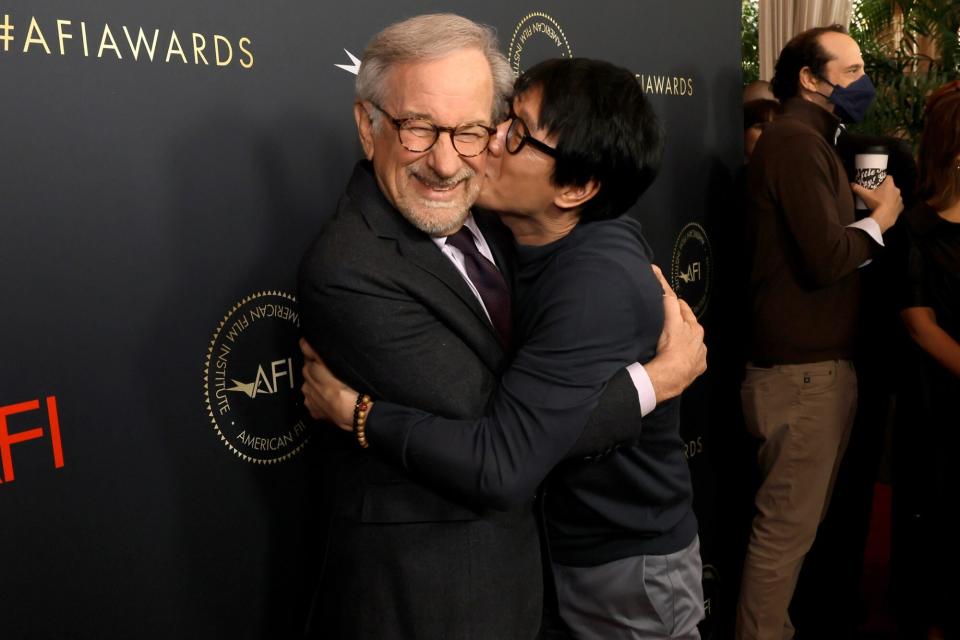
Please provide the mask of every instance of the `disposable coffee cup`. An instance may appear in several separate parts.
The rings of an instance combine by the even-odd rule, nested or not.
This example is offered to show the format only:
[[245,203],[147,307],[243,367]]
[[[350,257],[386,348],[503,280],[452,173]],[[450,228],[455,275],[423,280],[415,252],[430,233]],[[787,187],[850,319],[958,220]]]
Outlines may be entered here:
[[[865,149],[855,155],[855,171],[854,182],[868,189],[873,190],[879,187],[887,175],[888,153],[887,148],[880,146],[873,146]],[[860,210],[869,210],[867,206],[858,195],[856,201],[856,208]]]

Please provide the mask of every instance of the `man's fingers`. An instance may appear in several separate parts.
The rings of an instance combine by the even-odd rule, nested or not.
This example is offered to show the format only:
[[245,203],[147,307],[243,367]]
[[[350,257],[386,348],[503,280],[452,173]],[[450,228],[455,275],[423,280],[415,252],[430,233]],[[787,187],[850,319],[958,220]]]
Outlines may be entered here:
[[316,398],[318,403],[325,389],[336,382],[338,382],[320,358],[305,362],[302,368],[304,382],[302,386],[302,391],[307,402],[306,403],[314,418],[317,418],[312,407],[310,407],[312,397]]
[[705,366],[706,348],[704,342],[705,331],[702,325],[698,321],[694,313],[686,301],[679,299],[679,309],[683,321],[693,332],[696,341],[699,342],[698,349],[697,358],[703,360],[703,366],[698,374],[703,372]]
[[681,319],[687,324],[698,324],[696,316],[689,305],[685,300],[678,298],[678,306]]
[[660,285],[665,296],[671,296],[675,297],[676,295],[669,283],[665,278],[660,268],[656,265],[651,265],[653,271]]
[[305,338],[301,338],[299,342],[301,350],[306,360],[315,360],[319,359],[317,354]]
[[310,383],[315,385],[319,383],[318,377],[314,375],[313,367],[313,363],[307,361],[302,368],[302,373],[304,378],[305,384]]
[[322,386],[332,384],[339,381],[326,366],[324,362],[319,358],[304,364],[304,378],[317,386]]
[[877,189],[873,190],[864,187],[856,183],[851,183],[852,191],[871,209],[875,209],[885,201],[897,197],[889,193],[896,187],[892,187],[885,181],[890,179],[889,176]]
[[679,304],[679,299],[675,296],[669,296],[665,295],[663,298],[664,316],[664,324],[663,333],[676,332],[684,321],[682,315],[681,308]]
[[304,397],[304,405],[307,409],[311,417],[316,420],[322,419],[323,415],[319,408],[319,404],[312,386],[306,382],[300,387]]

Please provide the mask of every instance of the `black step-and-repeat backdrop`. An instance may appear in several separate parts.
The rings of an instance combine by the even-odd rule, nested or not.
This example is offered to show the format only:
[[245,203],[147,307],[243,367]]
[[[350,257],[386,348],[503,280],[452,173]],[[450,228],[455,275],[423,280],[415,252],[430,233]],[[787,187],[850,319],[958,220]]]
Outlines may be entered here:
[[[197,2],[50,1],[0,0],[0,638],[68,638],[289,637],[302,628],[317,569],[314,542],[321,506],[315,502],[311,426],[296,406],[300,375],[295,341],[299,325],[294,278],[300,255],[333,207],[359,152],[350,111],[356,62],[371,34],[393,21],[418,13],[450,10],[494,26],[515,70],[551,56],[605,58],[633,70],[665,123],[668,143],[664,170],[640,206],[647,234],[666,273],[708,325],[719,300],[713,284],[718,268],[709,220],[719,216],[740,157],[739,1],[735,0],[492,2]],[[723,602],[717,557],[717,461],[711,446],[729,425],[710,406],[709,379],[689,390],[684,407],[685,449],[695,477],[708,595],[707,634]]]

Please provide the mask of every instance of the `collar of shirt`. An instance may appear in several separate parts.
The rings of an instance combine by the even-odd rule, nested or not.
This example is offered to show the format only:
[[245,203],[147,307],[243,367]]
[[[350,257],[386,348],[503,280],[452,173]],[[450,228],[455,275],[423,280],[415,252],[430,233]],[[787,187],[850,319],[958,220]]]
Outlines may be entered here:
[[[497,265],[491,250],[479,228],[471,212],[464,221],[464,226],[471,231],[474,241],[482,255],[492,263]],[[451,246],[447,247],[447,236],[440,237],[430,237],[433,241],[443,252],[449,256],[449,252],[453,252],[459,257],[460,251],[455,247]]]

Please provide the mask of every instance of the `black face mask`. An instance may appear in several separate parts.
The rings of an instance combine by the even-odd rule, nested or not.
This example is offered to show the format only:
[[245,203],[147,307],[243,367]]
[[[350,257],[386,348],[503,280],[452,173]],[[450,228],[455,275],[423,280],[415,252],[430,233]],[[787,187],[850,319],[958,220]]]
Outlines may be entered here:
[[834,88],[833,92],[828,96],[821,94],[835,105],[837,114],[844,123],[857,123],[862,122],[876,95],[875,87],[869,77],[865,74],[857,80],[846,87],[834,84],[823,78],[822,80]]

